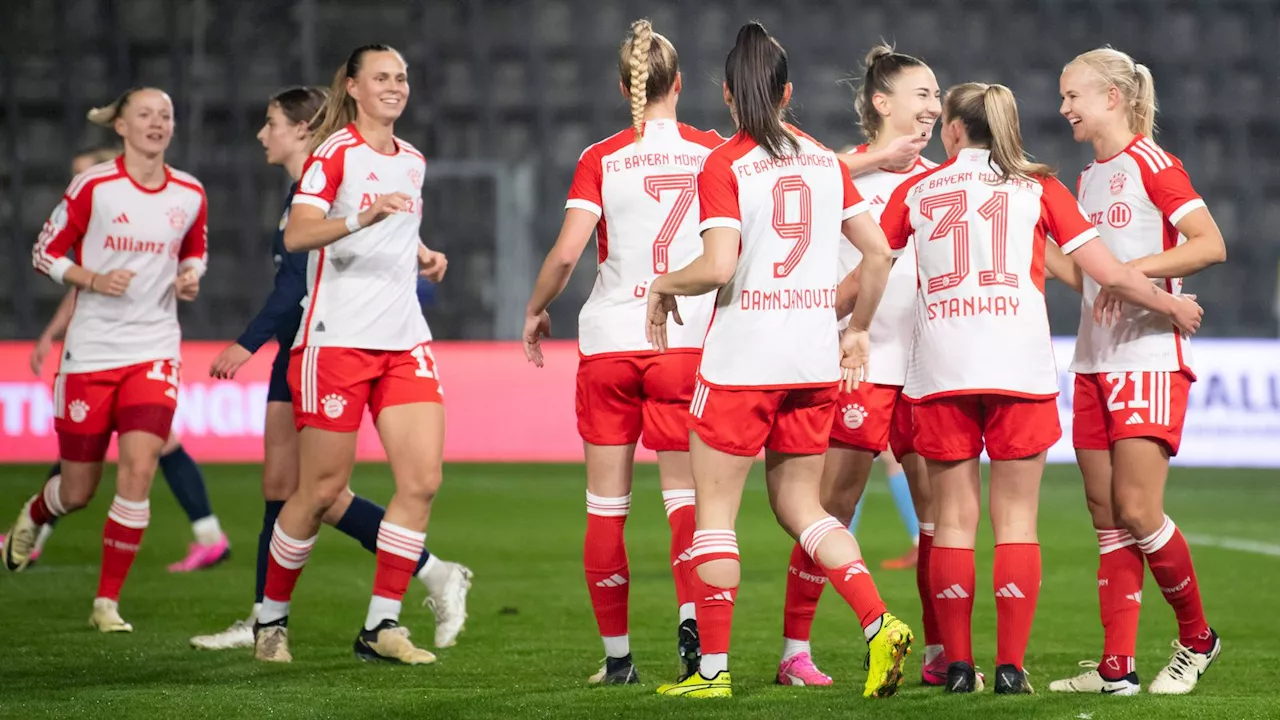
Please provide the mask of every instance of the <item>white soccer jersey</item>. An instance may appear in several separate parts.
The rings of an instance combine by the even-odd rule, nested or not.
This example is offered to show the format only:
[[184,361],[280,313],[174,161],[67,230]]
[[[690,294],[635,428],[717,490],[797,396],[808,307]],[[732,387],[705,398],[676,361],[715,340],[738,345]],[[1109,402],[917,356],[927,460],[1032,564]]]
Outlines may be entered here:
[[[905,383],[915,316],[917,272],[913,240],[909,237],[906,245],[892,268],[884,292],[869,329],[870,341],[869,371],[866,379],[874,384],[901,386]],[[888,199],[897,186],[922,172],[937,166],[921,156],[910,169],[900,172],[881,169],[853,178],[854,185],[860,195],[867,200],[873,217],[879,221]],[[840,278],[852,272],[861,261],[862,255],[850,241],[840,242]],[[849,317],[840,320],[841,331],[848,326]],[[854,153],[866,152],[867,145],[855,147]]]
[[[696,190],[696,178],[709,151],[725,141],[720,135],[669,120],[646,121],[642,143],[634,143],[634,131],[629,128],[588,148],[579,159],[565,209],[579,208],[599,216],[597,228],[597,272],[594,287],[579,316],[579,352],[584,356],[612,353],[652,352],[644,333],[648,286],[657,275],[682,268],[702,253],[702,244],[697,228],[700,211]],[[702,347],[714,300],[713,292],[702,296],[677,299],[684,325],[668,324],[669,349]]]
[[308,160],[292,204],[306,204],[325,210],[327,218],[342,218],[369,208],[380,195],[401,191],[411,199],[409,212],[398,212],[309,254],[304,316],[293,347],[341,347],[374,350],[407,350],[432,338],[417,297],[418,255],[425,160],[420,151],[396,137],[396,152],[386,155],[366,144],[353,123],[324,140]]
[[964,149],[947,162],[897,187],[880,220],[891,247],[899,251],[913,233],[919,268],[914,341],[904,394],[914,400],[969,394],[994,394],[1045,399],[1057,395],[1057,374],[1043,292],[1045,239],[1049,235],[1068,254],[1098,235],[1070,193],[1055,177],[1029,181],[1016,178],[1000,184],[988,150]]
[[177,316],[174,283],[179,271],[193,266],[203,276],[207,258],[207,204],[202,185],[191,175],[165,166],[165,183],[157,190],[141,187],[126,173],[123,156],[93,167],[74,178],[46,223],[33,252],[34,267],[60,283],[74,256],[83,268],[101,274],[121,268],[135,273],[125,294],[117,298],[89,291],[77,291],[73,314],[66,333],[60,373],[82,373],[117,368],[159,359],[180,359],[181,333]]
[[869,210],[834,153],[794,127],[787,126],[799,141],[800,153],[775,160],[747,135],[738,134],[711,152],[697,181],[702,217],[700,231],[723,226],[741,231],[740,253],[734,277],[717,293],[715,310],[705,343],[699,374],[704,383],[713,387],[775,389],[829,386],[840,380],[838,331],[835,313],[835,290],[839,279],[839,245],[846,242],[841,229],[843,221]]
[[[1109,249],[1122,263],[1165,251],[1186,241],[1174,226],[1187,214],[1206,205],[1194,189],[1180,161],[1143,136],[1138,136],[1117,156],[1088,165],[1079,178],[1078,199]],[[1191,360],[1189,342],[1181,336],[1168,317],[1125,303],[1121,319],[1109,327],[1092,322],[1092,305],[1101,287],[1085,276],[1081,319],[1071,372],[1098,373],[1117,371],[1190,371]],[[1153,280],[1173,295],[1181,293],[1182,279]]]

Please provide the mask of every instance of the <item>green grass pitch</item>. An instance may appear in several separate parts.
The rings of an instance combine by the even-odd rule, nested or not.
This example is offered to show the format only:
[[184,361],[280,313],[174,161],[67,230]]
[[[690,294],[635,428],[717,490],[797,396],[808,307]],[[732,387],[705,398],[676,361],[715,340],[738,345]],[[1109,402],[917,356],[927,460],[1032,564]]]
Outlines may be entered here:
[[[350,539],[326,528],[295,595],[290,633],[295,661],[287,667],[256,664],[249,651],[199,652],[188,648],[187,637],[220,629],[249,611],[261,504],[257,466],[206,466],[213,503],[234,546],[231,562],[202,573],[172,577],[164,567],[181,556],[191,532],[161,479],[153,493],[152,523],[122,598],[122,613],[136,628],[132,635],[101,636],[86,626],[96,582],[101,527],[113,490],[109,476],[91,508],[62,522],[38,565],[22,575],[0,574],[0,717],[315,718],[559,718],[940,717],[1105,719],[1280,718],[1276,668],[1280,666],[1280,557],[1270,555],[1280,494],[1275,471],[1174,470],[1167,498],[1168,510],[1187,534],[1264,543],[1251,551],[1192,543],[1207,610],[1225,649],[1194,695],[1184,698],[1061,696],[1047,694],[1048,681],[1077,672],[1077,660],[1095,658],[1102,642],[1094,587],[1097,551],[1075,468],[1053,466],[1046,475],[1040,521],[1044,579],[1027,665],[1038,694],[1030,697],[952,696],[919,687],[919,653],[909,659],[908,681],[897,698],[874,702],[860,697],[864,644],[851,611],[830,592],[820,606],[812,640],[818,664],[837,680],[833,688],[781,688],[771,684],[779,653],[785,569],[791,542],[772,520],[758,467],[749,484],[738,529],[744,567],[733,632],[734,699],[702,702],[656,697],[653,689],[676,673],[674,592],[667,563],[668,532],[653,466],[639,469],[628,532],[631,567],[631,638],[643,686],[593,689],[585,681],[603,657],[580,568],[585,505],[582,468],[570,465],[452,465],[433,516],[428,546],[443,557],[467,563],[476,573],[467,632],[434,666],[407,668],[363,665],[352,658],[351,643],[365,613],[374,567],[371,557]],[[875,571],[880,561],[905,550],[905,536],[879,475],[873,479],[859,539],[889,607],[920,631],[913,572]],[[1170,610],[1149,578],[1139,643],[1139,673],[1147,683],[1167,659],[1176,627]],[[980,666],[991,672],[995,640],[989,526],[980,540],[974,648]],[[0,467],[0,522],[5,526],[44,476],[41,467]],[[385,503],[393,486],[386,466],[362,465],[353,480],[356,491]],[[414,581],[402,619],[424,644],[433,636],[430,612],[418,606],[425,591]]]

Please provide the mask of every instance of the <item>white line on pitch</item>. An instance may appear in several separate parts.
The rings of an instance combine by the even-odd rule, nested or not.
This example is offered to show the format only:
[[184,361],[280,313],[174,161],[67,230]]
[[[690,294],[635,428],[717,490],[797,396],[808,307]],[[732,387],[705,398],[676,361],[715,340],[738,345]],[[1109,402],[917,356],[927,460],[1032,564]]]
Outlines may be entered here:
[[1280,545],[1245,539],[1194,534],[1189,534],[1185,536],[1192,545],[1202,545],[1276,557],[1280,557]]

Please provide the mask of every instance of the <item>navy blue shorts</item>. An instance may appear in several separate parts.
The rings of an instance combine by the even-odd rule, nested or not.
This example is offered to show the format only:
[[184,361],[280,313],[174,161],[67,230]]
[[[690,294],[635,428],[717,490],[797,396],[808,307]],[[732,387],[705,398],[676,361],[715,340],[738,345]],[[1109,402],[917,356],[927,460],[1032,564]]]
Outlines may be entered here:
[[287,379],[291,347],[281,346],[273,363],[268,389],[267,402],[292,402],[292,395]]

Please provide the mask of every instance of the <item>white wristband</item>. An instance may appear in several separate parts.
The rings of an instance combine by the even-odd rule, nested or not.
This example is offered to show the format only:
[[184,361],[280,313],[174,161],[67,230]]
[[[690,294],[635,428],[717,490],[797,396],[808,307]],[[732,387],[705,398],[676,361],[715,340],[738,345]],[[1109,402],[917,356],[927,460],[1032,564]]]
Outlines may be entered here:
[[359,217],[359,213],[352,213],[346,217],[345,222],[346,227],[349,233],[354,233],[362,229]]

